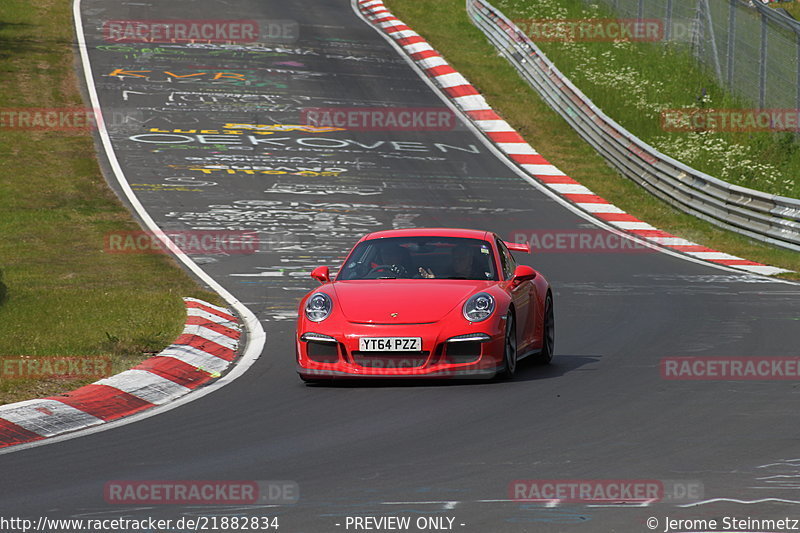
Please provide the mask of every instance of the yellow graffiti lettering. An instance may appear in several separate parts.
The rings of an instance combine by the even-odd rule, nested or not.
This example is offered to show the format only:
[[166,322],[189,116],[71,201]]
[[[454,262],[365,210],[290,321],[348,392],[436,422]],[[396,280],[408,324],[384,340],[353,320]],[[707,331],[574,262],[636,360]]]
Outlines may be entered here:
[[238,129],[270,131],[273,132],[279,131],[284,132],[292,131],[311,132],[309,133],[320,132],[345,131],[345,128],[329,127],[321,127],[306,125],[286,125],[282,124],[262,125],[232,123],[228,123],[223,127],[228,128],[234,128]]
[[217,72],[213,79],[215,80],[223,78],[226,78],[242,80],[246,80],[245,76],[243,74],[231,73],[221,72]]
[[170,76],[177,78],[185,78],[197,76],[202,76],[206,74],[205,72],[192,74],[182,75],[177,75],[167,71],[164,71],[164,73]]
[[109,76],[132,76],[136,77],[147,78],[147,76],[138,74],[135,73],[142,72],[151,72],[153,71],[146,70],[130,71],[122,69],[116,69],[109,74]]

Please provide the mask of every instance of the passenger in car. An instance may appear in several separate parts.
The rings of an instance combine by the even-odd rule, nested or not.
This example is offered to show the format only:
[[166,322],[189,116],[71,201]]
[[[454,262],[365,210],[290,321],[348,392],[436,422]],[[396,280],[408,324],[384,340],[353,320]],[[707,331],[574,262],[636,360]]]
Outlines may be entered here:
[[[468,245],[459,244],[452,249],[451,254],[451,271],[446,275],[439,277],[447,279],[485,279],[484,275],[476,271],[474,248]],[[419,266],[419,273],[424,278],[434,278],[437,276],[429,269],[425,269]]]

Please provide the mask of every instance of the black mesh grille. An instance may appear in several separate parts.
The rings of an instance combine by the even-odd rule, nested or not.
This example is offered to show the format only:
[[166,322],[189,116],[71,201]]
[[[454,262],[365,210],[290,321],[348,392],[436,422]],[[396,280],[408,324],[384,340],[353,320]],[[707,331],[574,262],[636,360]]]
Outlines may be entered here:
[[307,341],[307,356],[313,361],[321,363],[336,363],[339,359],[339,349],[338,344],[332,343],[327,343],[312,341]]
[[460,342],[451,342],[446,344],[445,353],[445,362],[455,364],[475,362],[479,359],[481,352],[481,343],[477,341],[464,341]]
[[354,362],[361,366],[372,368],[415,368],[423,366],[428,358],[429,352],[425,351],[421,352],[369,352],[353,351],[352,354]]

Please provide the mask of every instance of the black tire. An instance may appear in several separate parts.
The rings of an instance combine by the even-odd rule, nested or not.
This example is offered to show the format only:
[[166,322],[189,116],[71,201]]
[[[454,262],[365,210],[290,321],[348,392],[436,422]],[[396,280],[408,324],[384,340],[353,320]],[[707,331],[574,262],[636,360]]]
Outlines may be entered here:
[[516,332],[514,316],[511,313],[506,325],[504,348],[504,365],[502,370],[499,374],[500,379],[512,379],[515,373],[517,366],[517,351]]
[[542,349],[537,359],[540,364],[548,364],[552,361],[554,354],[555,328],[553,305],[553,299],[551,293],[548,292],[545,303]]

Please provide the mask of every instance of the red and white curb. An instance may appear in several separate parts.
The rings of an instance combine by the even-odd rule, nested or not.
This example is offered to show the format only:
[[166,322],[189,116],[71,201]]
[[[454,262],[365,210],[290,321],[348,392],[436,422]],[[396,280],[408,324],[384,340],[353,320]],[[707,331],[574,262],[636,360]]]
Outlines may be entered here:
[[230,310],[193,298],[184,298],[187,314],[184,330],[174,343],[157,355],[124,372],[108,377],[65,394],[41,399],[36,399],[0,406],[0,448],[36,441],[118,419],[174,400],[218,377],[234,361],[242,329]]
[[459,73],[423,38],[391,13],[380,0],[358,0],[358,5],[363,15],[372,23],[393,39],[450,99],[499,149],[528,174],[552,191],[569,201],[580,209],[609,225],[659,246],[688,255],[694,258],[756,274],[774,275],[788,270],[759,263],[721,252],[665,232],[621,210],[562,172],[534,150],[510,125],[494,112],[479,92]]

